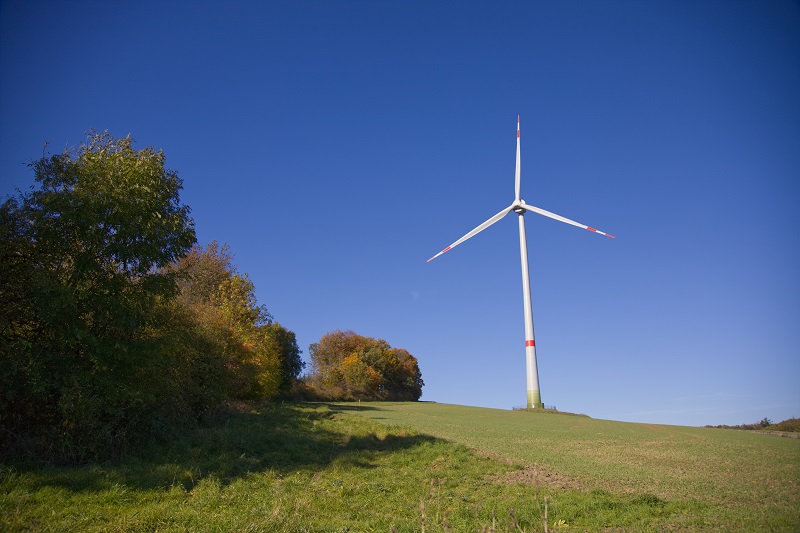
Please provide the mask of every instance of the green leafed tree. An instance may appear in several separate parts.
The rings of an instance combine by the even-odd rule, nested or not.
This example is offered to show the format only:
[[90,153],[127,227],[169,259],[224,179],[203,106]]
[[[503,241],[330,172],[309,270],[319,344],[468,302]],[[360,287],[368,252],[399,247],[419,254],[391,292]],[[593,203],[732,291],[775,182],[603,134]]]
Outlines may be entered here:
[[0,318],[0,348],[5,363],[0,371],[3,391],[0,407],[1,437],[28,435],[38,442],[58,443],[65,456],[93,456],[124,445],[152,420],[151,414],[163,395],[152,371],[161,362],[158,336],[152,334],[154,312],[159,300],[175,294],[175,275],[164,267],[186,253],[196,240],[189,208],[180,201],[181,180],[175,172],[166,168],[164,152],[151,148],[136,149],[131,138],[116,139],[107,133],[91,133],[83,144],[55,155],[46,155],[31,164],[36,184],[32,191],[5,200],[1,209],[3,272]]
[[294,385],[305,367],[305,363],[301,357],[302,352],[298,346],[295,333],[289,330],[277,322],[273,322],[261,326],[262,333],[274,343],[279,355],[279,367],[280,379],[278,391],[279,396],[285,397],[289,395]]

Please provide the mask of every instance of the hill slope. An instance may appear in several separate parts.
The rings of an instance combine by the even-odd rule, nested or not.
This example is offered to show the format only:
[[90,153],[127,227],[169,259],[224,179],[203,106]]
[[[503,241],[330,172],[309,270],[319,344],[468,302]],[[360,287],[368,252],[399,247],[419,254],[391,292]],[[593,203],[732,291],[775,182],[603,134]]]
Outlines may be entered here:
[[379,404],[324,404],[248,406],[220,415],[213,424],[164,439],[146,452],[115,462],[64,468],[45,465],[0,465],[0,531],[427,531],[537,531],[567,529],[575,531],[732,530],[800,531],[797,479],[799,441],[734,431],[625,424],[572,416],[491,410],[421,403]]
[[755,433],[702,428],[614,422],[573,415],[500,410],[431,403],[372,403],[352,412],[383,423],[408,427],[425,434],[462,444],[479,453],[515,463],[532,472],[527,478],[533,483],[583,490],[603,490],[619,494],[651,494],[665,500],[692,500],[727,509],[757,510],[766,516],[784,516],[800,526],[800,441]]

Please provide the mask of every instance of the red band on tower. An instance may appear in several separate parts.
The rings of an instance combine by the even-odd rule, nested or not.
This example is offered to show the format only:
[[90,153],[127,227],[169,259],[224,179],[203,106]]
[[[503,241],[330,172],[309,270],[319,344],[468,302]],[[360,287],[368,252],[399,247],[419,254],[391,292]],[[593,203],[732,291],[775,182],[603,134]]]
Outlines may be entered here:
[[531,346],[535,347],[535,340],[526,340],[526,347]]

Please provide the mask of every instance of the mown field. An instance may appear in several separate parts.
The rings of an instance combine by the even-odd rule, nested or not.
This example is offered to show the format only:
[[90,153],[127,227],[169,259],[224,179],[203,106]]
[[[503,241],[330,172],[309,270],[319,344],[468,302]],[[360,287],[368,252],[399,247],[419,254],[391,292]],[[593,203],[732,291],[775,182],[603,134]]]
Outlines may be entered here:
[[116,462],[73,467],[0,465],[0,531],[605,531],[691,530],[770,531],[800,531],[800,440],[728,430],[618,423],[570,415],[503,411],[427,403],[262,406],[224,414],[208,427],[166,441],[140,454]]

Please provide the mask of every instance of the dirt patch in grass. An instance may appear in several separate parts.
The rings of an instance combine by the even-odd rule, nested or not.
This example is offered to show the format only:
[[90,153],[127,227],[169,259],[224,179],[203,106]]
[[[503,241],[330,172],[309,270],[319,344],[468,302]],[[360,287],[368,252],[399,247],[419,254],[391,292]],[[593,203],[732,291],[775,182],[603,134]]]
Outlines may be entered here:
[[470,450],[477,455],[501,462],[519,469],[501,474],[485,476],[486,481],[508,485],[520,484],[542,488],[548,488],[578,490],[586,490],[587,482],[576,478],[553,472],[535,464],[520,467],[519,463],[509,458],[483,450],[474,449]]
[[533,486],[543,488],[550,488],[576,490],[583,489],[586,484],[575,478],[548,471],[536,465],[532,465],[519,470],[512,471],[503,475],[493,476],[492,481],[507,484],[519,484]]

